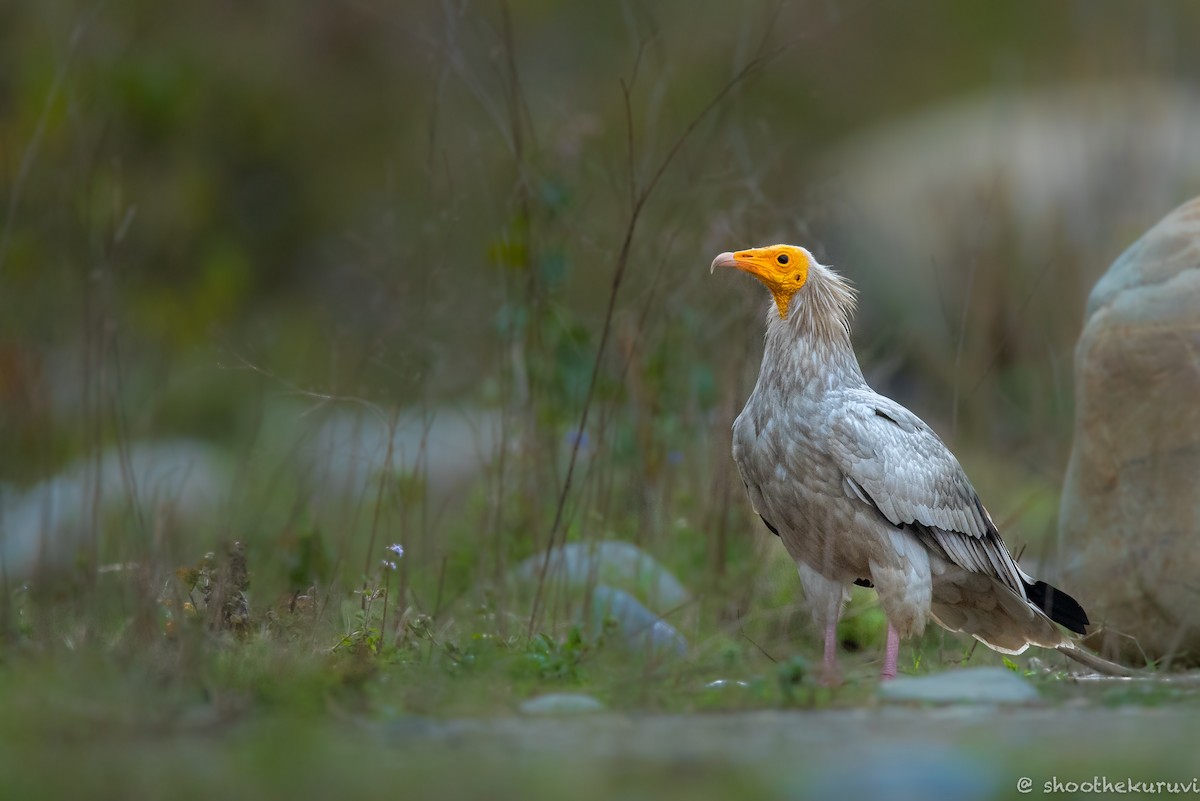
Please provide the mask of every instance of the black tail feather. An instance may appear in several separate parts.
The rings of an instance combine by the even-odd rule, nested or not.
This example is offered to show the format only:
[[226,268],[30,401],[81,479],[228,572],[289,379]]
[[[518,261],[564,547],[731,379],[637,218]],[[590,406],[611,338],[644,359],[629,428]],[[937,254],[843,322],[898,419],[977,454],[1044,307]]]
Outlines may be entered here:
[[1028,599],[1031,603],[1044,611],[1050,619],[1072,631],[1081,634],[1086,634],[1086,627],[1090,622],[1086,613],[1080,604],[1073,598],[1064,592],[1042,581],[1037,581],[1032,584],[1024,584]]

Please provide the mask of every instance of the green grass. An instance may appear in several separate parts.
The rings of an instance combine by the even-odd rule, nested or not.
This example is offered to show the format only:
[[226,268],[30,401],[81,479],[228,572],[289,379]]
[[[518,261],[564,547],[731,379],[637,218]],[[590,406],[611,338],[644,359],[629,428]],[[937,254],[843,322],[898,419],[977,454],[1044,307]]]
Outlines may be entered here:
[[[801,778],[782,765],[762,773],[725,761],[680,772],[656,755],[620,767],[581,755],[566,764],[550,750],[517,754],[485,738],[464,753],[442,734],[438,721],[512,717],[527,698],[550,692],[585,692],[631,722],[652,714],[726,715],[760,711],[811,715],[856,710],[882,714],[876,696],[881,617],[869,591],[858,591],[841,628],[846,683],[833,689],[820,685],[813,670],[820,652],[805,623],[770,624],[771,609],[750,609],[743,622],[724,625],[702,613],[688,630],[694,644],[685,658],[632,652],[617,642],[611,625],[591,634],[585,627],[563,624],[527,637],[520,618],[508,620],[487,605],[436,616],[402,609],[393,589],[386,628],[380,595],[363,611],[363,590],[330,590],[328,604],[318,595],[270,606],[250,595],[249,619],[235,626],[209,616],[200,594],[194,611],[178,612],[152,597],[153,613],[139,623],[129,589],[112,582],[92,590],[83,609],[70,597],[29,597],[9,608],[15,623],[0,655],[0,767],[6,778],[5,797],[77,797],[81,791],[94,798],[243,796],[283,798],[365,794],[404,788],[428,798],[554,798],[566,791],[584,800],[634,792],[667,798],[770,797]],[[1041,670],[1023,672],[1039,687],[1045,704],[1070,712],[1085,707],[1200,709],[1200,691],[1160,684],[1080,684]],[[1002,664],[1000,656],[935,630],[902,650],[902,672],[922,674],[965,664]],[[170,579],[185,589],[195,577],[183,571]],[[1024,657],[1008,664],[1023,671]],[[374,575],[392,582],[391,570]]]

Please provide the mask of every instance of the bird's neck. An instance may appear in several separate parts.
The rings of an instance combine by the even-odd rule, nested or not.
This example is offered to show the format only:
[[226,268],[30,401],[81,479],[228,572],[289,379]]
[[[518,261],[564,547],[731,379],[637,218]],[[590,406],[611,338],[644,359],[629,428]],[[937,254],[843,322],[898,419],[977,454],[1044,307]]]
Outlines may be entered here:
[[768,329],[762,369],[763,377],[785,386],[790,385],[802,391],[819,394],[833,389],[864,386],[865,381],[851,344],[849,334],[843,334],[828,339],[798,327]]
[[777,379],[812,392],[822,392],[841,387],[866,385],[851,342],[850,323],[855,305],[854,291],[847,282],[831,270],[820,265],[814,265],[809,281],[792,300],[787,318],[781,320],[773,308],[768,320],[763,369],[771,369]]

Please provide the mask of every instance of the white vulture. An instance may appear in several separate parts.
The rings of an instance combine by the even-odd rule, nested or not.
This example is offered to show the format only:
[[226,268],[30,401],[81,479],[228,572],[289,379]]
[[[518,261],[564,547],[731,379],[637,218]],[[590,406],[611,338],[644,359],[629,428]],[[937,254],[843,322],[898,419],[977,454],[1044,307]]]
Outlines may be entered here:
[[1058,625],[1082,635],[1090,621],[1081,606],[1068,595],[1026,574],[1016,563],[958,461],[929,426],[902,405],[873,391],[866,383],[851,344],[850,324],[857,296],[848,282],[802,247],[777,245],[719,254],[710,268],[732,267],[753,275],[771,291],[763,358],[756,386],[733,426],[733,456],[755,511],[781,540],[795,563],[816,623],[823,630],[825,679],[837,682],[836,625],[852,583],[874,587],[889,624],[882,678],[895,678],[900,639],[921,634],[930,618],[948,630],[969,634],[1000,653],[1019,654],[1031,644],[1057,649],[1098,670],[1117,668],[1080,648]]

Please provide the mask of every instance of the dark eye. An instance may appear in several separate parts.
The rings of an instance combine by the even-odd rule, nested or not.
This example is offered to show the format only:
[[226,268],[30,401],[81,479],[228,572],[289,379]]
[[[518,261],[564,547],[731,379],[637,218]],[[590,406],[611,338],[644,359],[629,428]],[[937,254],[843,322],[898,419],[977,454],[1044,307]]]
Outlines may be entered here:
[[789,258],[787,254],[779,254],[777,257],[777,262],[782,265],[788,264]]

